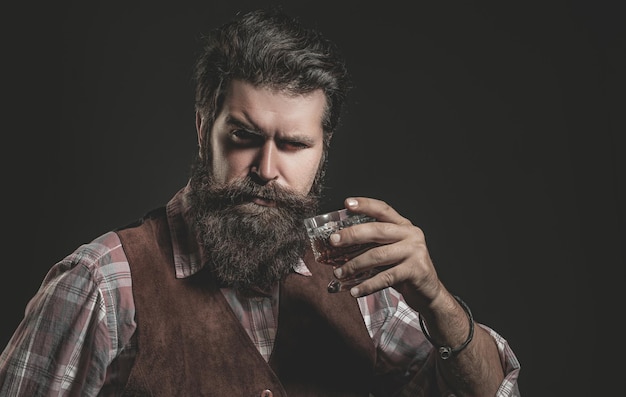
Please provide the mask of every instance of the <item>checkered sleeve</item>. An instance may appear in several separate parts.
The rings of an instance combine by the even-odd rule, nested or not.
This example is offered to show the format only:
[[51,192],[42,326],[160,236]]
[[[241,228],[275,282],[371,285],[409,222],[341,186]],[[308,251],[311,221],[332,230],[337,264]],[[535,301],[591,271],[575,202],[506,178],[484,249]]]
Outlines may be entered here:
[[[368,331],[373,340],[377,350],[378,395],[385,396],[397,395],[402,390],[411,390],[411,396],[430,396],[434,395],[449,396],[451,392],[437,375],[434,350],[421,331],[418,314],[405,303],[401,295],[396,290],[389,288],[359,299],[359,305]],[[496,332],[485,325],[477,324],[486,330],[494,339],[498,348],[505,375],[496,397],[519,397],[517,382],[520,365],[516,357],[505,339]]]
[[[24,317],[0,357],[0,396],[34,396],[65,395],[96,396],[104,382],[108,365],[120,353],[125,335],[132,332],[134,313],[125,310],[124,306],[132,306],[130,291],[130,274],[119,241],[112,232],[80,247],[51,268],[35,296],[28,302]],[[119,325],[121,319],[125,324]]]

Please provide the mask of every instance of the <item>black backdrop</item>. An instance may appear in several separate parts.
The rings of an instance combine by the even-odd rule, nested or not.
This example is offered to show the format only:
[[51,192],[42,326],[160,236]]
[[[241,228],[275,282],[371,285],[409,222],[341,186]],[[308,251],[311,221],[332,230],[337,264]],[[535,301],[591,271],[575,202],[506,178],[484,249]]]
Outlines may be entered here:
[[[371,4],[317,0],[285,5],[342,45],[357,84],[331,152],[326,209],[338,208],[346,195],[366,195],[383,199],[424,229],[434,261],[446,286],[469,302],[478,320],[498,330],[510,343],[522,363],[520,386],[525,396],[569,395],[586,396],[623,392],[625,334],[616,322],[624,313],[619,293],[624,283],[625,222],[624,97],[624,14],[615,2],[428,2]],[[38,2],[3,7],[3,122],[2,158],[4,249],[1,283],[2,321],[0,343],[5,345],[49,267],[81,244],[166,202],[186,181],[190,160],[196,149],[190,70],[201,32],[260,2],[236,1],[120,2]]]

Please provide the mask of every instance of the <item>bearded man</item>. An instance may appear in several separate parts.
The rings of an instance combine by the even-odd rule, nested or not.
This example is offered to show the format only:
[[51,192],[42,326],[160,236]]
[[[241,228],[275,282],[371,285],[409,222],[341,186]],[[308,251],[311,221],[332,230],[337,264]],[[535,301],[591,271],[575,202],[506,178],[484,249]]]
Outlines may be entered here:
[[[345,63],[335,45],[286,14],[260,10],[247,13],[209,33],[196,67],[196,122],[199,150],[189,181],[165,206],[152,210],[136,222],[111,231],[82,246],[52,267],[40,289],[28,304],[25,317],[0,357],[0,394],[4,396],[343,396],[518,396],[519,363],[503,337],[486,326],[475,322],[468,306],[444,287],[432,263],[422,231],[383,201],[365,197],[347,197],[344,204],[351,211],[373,217],[378,221],[343,229],[330,239],[338,247],[374,242],[378,245],[335,268],[314,261],[307,243],[303,219],[317,212],[331,136],[336,131],[349,83]],[[379,273],[346,291],[328,294],[325,283],[334,275],[342,280],[375,267]]]

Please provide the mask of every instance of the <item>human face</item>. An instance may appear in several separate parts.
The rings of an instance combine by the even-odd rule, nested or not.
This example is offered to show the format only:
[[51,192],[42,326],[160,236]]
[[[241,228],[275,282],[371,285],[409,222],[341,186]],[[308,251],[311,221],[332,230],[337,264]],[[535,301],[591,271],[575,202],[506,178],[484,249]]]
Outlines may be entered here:
[[[326,103],[325,95],[320,89],[303,95],[296,95],[263,87],[257,87],[239,80],[233,80],[227,90],[222,108],[209,134],[213,177],[217,183],[225,183],[249,177],[261,184],[276,183],[282,187],[301,194],[306,194],[310,191],[320,164],[323,152],[323,139],[322,118]],[[197,122],[199,144],[204,149],[203,134],[204,120],[200,118]],[[275,205],[270,201],[257,197],[252,201],[258,205],[269,206]]]

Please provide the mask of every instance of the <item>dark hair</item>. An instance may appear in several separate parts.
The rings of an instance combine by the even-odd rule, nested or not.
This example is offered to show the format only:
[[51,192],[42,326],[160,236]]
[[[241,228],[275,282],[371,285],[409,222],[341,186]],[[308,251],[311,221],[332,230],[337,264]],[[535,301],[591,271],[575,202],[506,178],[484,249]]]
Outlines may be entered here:
[[264,86],[297,94],[307,93],[321,88],[325,94],[327,105],[322,123],[325,149],[327,149],[330,139],[338,124],[350,83],[344,60],[335,44],[324,38],[320,32],[305,27],[294,17],[288,15],[276,7],[272,9],[252,11],[209,32],[204,38],[204,46],[195,66],[195,108],[205,119],[210,130],[221,108],[225,91],[232,79],[240,79],[256,86]]

